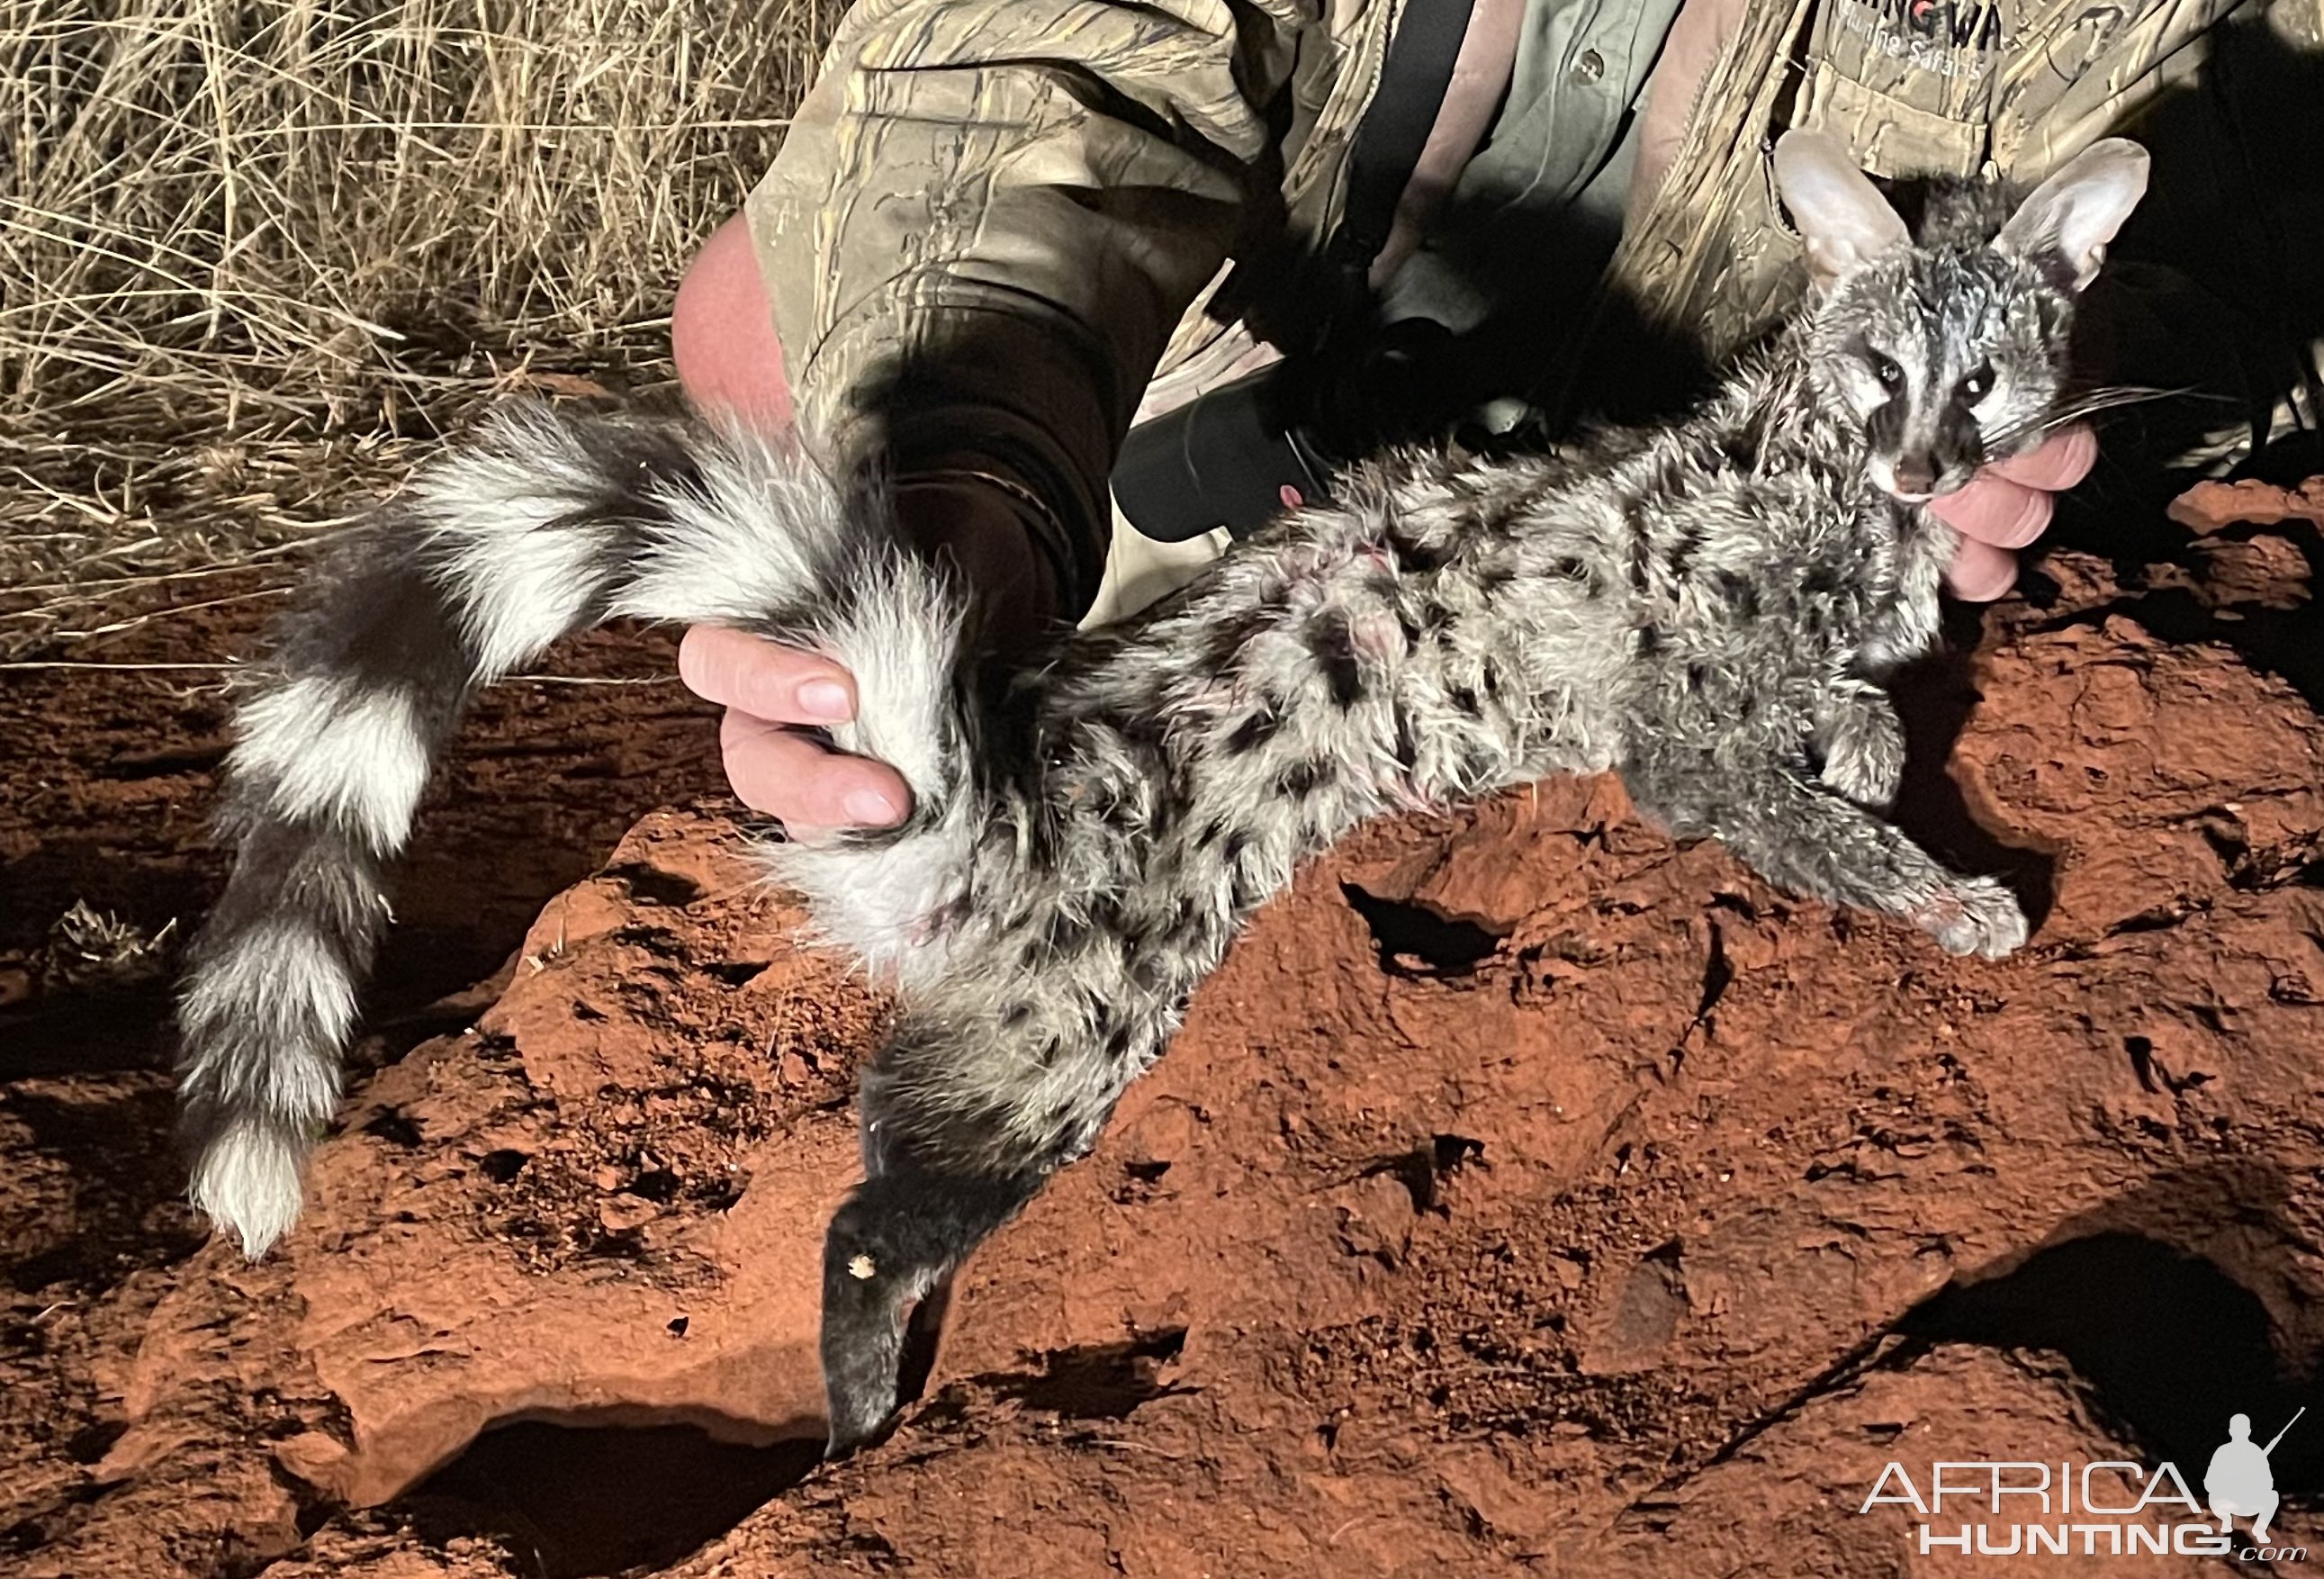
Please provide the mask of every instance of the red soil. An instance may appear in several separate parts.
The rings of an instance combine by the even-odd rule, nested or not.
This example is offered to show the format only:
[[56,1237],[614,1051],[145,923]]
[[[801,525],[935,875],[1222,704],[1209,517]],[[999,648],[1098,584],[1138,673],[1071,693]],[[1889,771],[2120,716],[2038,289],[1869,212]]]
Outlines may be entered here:
[[[155,997],[43,989],[40,929],[78,897],[147,923],[197,912],[216,863],[187,853],[217,746],[214,705],[176,720],[160,689],[66,676],[9,694],[1,970],[18,973],[0,1093],[0,1247],[11,1280],[0,1383],[0,1567],[34,1575],[971,1574],[2199,1574],[2217,1557],[1923,1557],[1907,1510],[1857,1510],[1892,1459],[1926,1488],[1934,1460],[2172,1460],[2194,1485],[2234,1410],[2268,1434],[2315,1393],[2324,1324],[2324,730],[2287,630],[2312,641],[2313,513],[2256,531],[2215,520],[2127,590],[2101,559],[2053,555],[2054,595],[1991,611],[1975,652],[1911,678],[1915,776],[1902,818],[1962,863],[2008,874],[2040,921],[2030,947],[2000,964],[1949,960],[1916,933],[1775,894],[1712,844],[1677,846],[1635,818],[1612,780],[1555,780],[1452,817],[1379,823],[1315,865],[1253,926],[1103,1140],[965,1269],[928,1392],[892,1442],[840,1467],[815,1468],[814,1298],[821,1220],[854,1173],[850,1071],[879,1036],[877,995],[790,939],[796,912],[751,882],[717,800],[706,713],[673,688],[513,688],[481,716],[426,827],[355,1100],[315,1165],[306,1222],[260,1265],[210,1243],[175,1196]],[[2318,1540],[2324,1427],[2312,1412],[2275,1454],[2282,1539]],[[653,672],[666,642],[603,637],[571,661]]]

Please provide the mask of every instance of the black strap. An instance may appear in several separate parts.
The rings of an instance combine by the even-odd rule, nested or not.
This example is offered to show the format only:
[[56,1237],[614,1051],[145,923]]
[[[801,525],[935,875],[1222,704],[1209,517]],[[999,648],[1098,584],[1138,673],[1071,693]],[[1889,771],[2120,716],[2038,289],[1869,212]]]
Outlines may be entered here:
[[1314,363],[1296,379],[1269,367],[1130,429],[1111,479],[1114,499],[1141,534],[1161,540],[1185,540],[1222,524],[1240,537],[1277,514],[1287,502],[1325,502],[1333,468],[1306,429],[1318,418],[1316,384],[1332,381],[1318,353],[1370,300],[1367,273],[1390,237],[1397,209],[1443,108],[1471,20],[1474,0],[1405,0],[1374,93],[1350,147],[1342,221],[1326,245],[1327,291],[1308,340]]
[[1329,245],[1329,254],[1342,269],[1360,277],[1368,271],[1390,237],[1397,208],[1415,171],[1446,98],[1472,14],[1474,0],[1406,0],[1383,63],[1380,81],[1359,125],[1350,155],[1342,220]]

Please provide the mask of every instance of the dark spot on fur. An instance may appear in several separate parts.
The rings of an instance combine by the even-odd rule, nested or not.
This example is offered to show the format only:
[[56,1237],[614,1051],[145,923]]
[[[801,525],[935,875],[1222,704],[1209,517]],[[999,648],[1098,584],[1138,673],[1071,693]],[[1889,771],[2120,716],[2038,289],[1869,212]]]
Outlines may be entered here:
[[1165,733],[1158,704],[1123,708],[1113,725],[1127,745],[1135,748],[1135,753],[1150,755],[1158,753],[1164,742]]
[[1246,645],[1272,624],[1272,614],[1265,610],[1242,610],[1204,633],[1199,650],[1204,671],[1215,674],[1231,667]]
[[1639,512],[1635,506],[1627,512],[1628,530],[1628,571],[1632,590],[1643,594],[1649,586],[1650,547]]
[[1159,991],[1164,984],[1166,964],[1159,948],[1150,940],[1142,939],[1138,942],[1127,961],[1127,971],[1133,983],[1142,990],[1150,993]]
[[1329,763],[1315,759],[1294,762],[1278,775],[1276,785],[1278,794],[1304,800],[1332,781],[1335,773]]
[[1639,628],[1637,633],[1637,655],[1642,658],[1652,657],[1660,651],[1665,639],[1665,633],[1657,625],[1648,624]]
[[1722,571],[1716,574],[1714,583],[1720,596],[1738,617],[1748,620],[1758,618],[1761,605],[1756,587],[1747,577]]
[[1431,599],[1416,608],[1399,606],[1396,614],[1408,651],[1416,651],[1434,644],[1438,635],[1454,623],[1456,616],[1440,602]]
[[1282,727],[1282,721],[1271,709],[1262,708],[1247,716],[1228,736],[1225,743],[1229,753],[1239,755],[1247,754],[1272,740]]
[[1703,540],[1702,529],[1696,522],[1689,522],[1681,525],[1667,555],[1668,570],[1674,580],[1683,580],[1686,577],[1693,557],[1700,548]]
[[1430,574],[1441,569],[1449,561],[1450,554],[1446,546],[1429,543],[1415,538],[1391,534],[1388,543],[1403,570],[1416,574]]
[[1475,716],[1481,712],[1480,700],[1474,689],[1465,685],[1454,685],[1447,688],[1447,701],[1454,709],[1467,716]]
[[1174,930],[1169,940],[1168,957],[1177,960],[1187,960],[1201,957],[1215,942],[1210,920],[1206,917],[1197,919]]
[[1051,954],[1060,957],[1076,956],[1085,951],[1094,937],[1094,929],[1088,922],[1067,913],[1060,912],[1053,919],[1047,934],[1046,942]]
[[1232,906],[1237,912],[1246,914],[1263,902],[1267,896],[1257,876],[1240,864],[1232,870],[1231,880],[1231,898]]
[[1305,633],[1307,644],[1324,677],[1333,703],[1344,711],[1362,699],[1365,689],[1364,679],[1353,650],[1352,635],[1345,614],[1334,611],[1312,623]]

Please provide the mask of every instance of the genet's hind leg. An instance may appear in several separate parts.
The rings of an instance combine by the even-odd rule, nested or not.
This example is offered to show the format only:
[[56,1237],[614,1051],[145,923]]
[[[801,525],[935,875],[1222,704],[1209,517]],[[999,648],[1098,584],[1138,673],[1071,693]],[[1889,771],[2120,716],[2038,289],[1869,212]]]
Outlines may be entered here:
[[948,1277],[974,1247],[1023,1207],[1047,1177],[1040,1172],[996,1178],[944,1172],[910,1157],[866,1146],[872,1173],[836,1212],[826,1235],[820,1349],[829,1410],[828,1456],[841,1457],[882,1435],[902,1404],[910,1341],[933,1342],[933,1332],[907,1334],[916,1306],[925,1312],[939,1308]]

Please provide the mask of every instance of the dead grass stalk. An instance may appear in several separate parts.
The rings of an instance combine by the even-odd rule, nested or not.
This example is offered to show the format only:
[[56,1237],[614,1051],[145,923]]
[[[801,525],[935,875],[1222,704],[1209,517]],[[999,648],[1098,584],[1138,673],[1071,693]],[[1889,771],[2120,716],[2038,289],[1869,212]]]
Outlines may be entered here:
[[632,388],[667,381],[667,306],[687,256],[761,172],[840,6],[833,0],[0,0],[0,658],[26,659],[113,623],[122,603],[239,568],[272,580],[279,554],[394,484],[425,442],[488,392],[577,371]]

